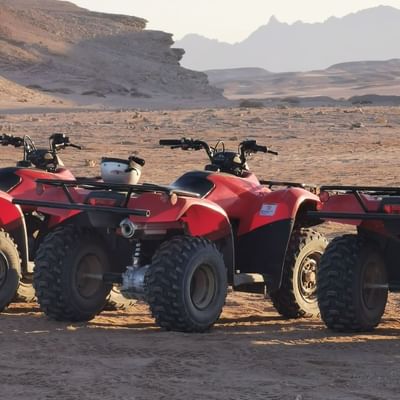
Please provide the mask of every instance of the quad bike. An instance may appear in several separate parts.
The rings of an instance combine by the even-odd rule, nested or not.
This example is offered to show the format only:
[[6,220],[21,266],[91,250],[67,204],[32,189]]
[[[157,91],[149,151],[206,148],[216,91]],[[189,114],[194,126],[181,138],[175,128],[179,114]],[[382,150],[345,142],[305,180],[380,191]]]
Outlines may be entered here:
[[[0,195],[4,204],[0,218],[1,222],[1,235],[0,246],[4,245],[10,248],[14,246],[17,256],[13,255],[12,259],[17,261],[11,261],[10,257],[3,254],[0,278],[0,312],[17,296],[19,300],[31,301],[35,297],[31,282],[32,265],[29,261],[29,252],[32,260],[35,251],[35,247],[44,231],[43,217],[32,208],[20,209],[11,203],[13,198],[37,198],[36,183],[36,178],[61,179],[75,179],[70,171],[66,169],[58,155],[58,151],[68,146],[81,148],[69,142],[69,138],[61,134],[53,134],[49,140],[49,149],[37,149],[30,136],[18,137],[10,135],[0,135],[0,145],[5,146],[23,147],[23,159],[17,162],[16,167],[0,168]],[[11,212],[19,223],[8,221],[8,216]]]
[[[284,182],[260,181],[248,170],[247,159],[250,154],[260,152],[276,154],[264,146],[259,146],[253,139],[240,143],[238,153],[226,151],[223,145],[212,148],[204,141],[183,139],[178,140],[161,140],[161,144],[184,149],[205,150],[210,160],[204,171],[187,172],[168,187],[151,184],[132,185],[119,183],[89,182],[82,183],[63,180],[38,179],[38,192],[45,191],[48,201],[14,200],[17,204],[34,207],[49,219],[49,225],[56,227],[42,242],[35,256],[34,284],[41,309],[52,319],[80,321],[90,319],[99,311],[108,285],[118,282],[125,297],[146,300],[158,325],[169,330],[202,332],[211,327],[218,318],[224,305],[228,283],[236,290],[264,293],[265,287],[277,310],[288,318],[318,314],[315,292],[316,270],[327,243],[323,236],[310,228],[321,221],[307,217],[307,211],[317,209],[319,198],[301,184]],[[118,238],[125,238],[125,245],[117,252],[106,245]],[[122,271],[110,273],[112,265],[120,264],[118,260],[124,259],[127,267]],[[285,185],[283,189],[271,190],[276,185]]]
[[309,216],[351,225],[357,227],[357,234],[348,234],[337,237],[329,244],[321,260],[317,276],[317,296],[322,319],[328,328],[337,331],[369,331],[378,325],[384,312],[389,290],[396,292],[400,291],[400,271],[398,267],[400,236],[400,188],[394,187],[326,186],[322,186],[320,196],[322,202],[318,211],[309,212]]
[[[0,144],[4,146],[11,145],[15,147],[23,147],[23,159],[17,162],[16,167],[0,168],[0,197],[4,203],[0,217],[1,228],[0,235],[0,310],[1,311],[14,299],[30,301],[36,297],[32,286],[33,260],[39,244],[50,228],[55,228],[47,223],[50,221],[33,206],[16,206],[11,203],[13,199],[43,199],[45,194],[37,191],[36,179],[61,179],[84,182],[87,178],[76,178],[64,165],[58,154],[60,150],[70,147],[81,149],[81,147],[70,142],[69,137],[63,134],[57,133],[50,136],[49,141],[49,149],[37,148],[30,136],[18,137],[7,135],[0,136]],[[118,167],[127,162],[123,160],[104,158],[101,163],[102,173],[106,181],[110,174],[118,174]],[[2,245],[17,248],[18,257],[12,256],[17,262],[11,262],[11,258],[1,253]],[[7,219],[10,213],[15,216],[15,221],[11,222]],[[109,300],[114,301],[119,297],[115,294],[114,298]],[[8,211],[9,207],[12,211]]]

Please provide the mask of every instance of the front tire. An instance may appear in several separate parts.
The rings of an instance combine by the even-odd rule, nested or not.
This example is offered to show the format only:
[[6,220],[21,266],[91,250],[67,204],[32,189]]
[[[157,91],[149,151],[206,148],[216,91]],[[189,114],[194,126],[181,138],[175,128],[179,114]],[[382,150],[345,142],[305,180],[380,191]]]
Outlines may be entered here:
[[325,237],[318,232],[312,229],[301,229],[293,232],[288,247],[285,259],[281,285],[279,289],[268,293],[275,308],[281,315],[287,318],[314,317],[319,315],[319,311],[316,292],[316,276],[321,257],[328,243]]
[[17,247],[10,235],[2,230],[0,230],[0,312],[2,311],[11,303],[15,296],[18,289],[21,271],[21,263]]
[[93,318],[103,310],[108,295],[111,289],[111,285],[106,285],[97,276],[110,271],[110,263],[108,255],[105,250],[106,244],[93,230],[77,228],[73,226],[62,226],[47,235],[36,253],[34,275],[34,285],[39,305],[42,311],[50,318],[61,321],[87,321]]
[[318,282],[318,300],[322,319],[328,328],[335,331],[351,332],[364,331],[369,331],[378,325],[384,312],[388,294],[388,282],[385,262],[379,251],[357,235],[345,235],[336,238],[331,242],[322,258],[317,278]]
[[213,243],[203,238],[184,236],[175,238],[162,244],[153,257],[152,262],[145,275],[145,287],[147,299],[153,316],[157,324],[167,330],[187,332],[203,332],[209,329],[219,317],[225,302],[227,291],[227,273],[222,256]]

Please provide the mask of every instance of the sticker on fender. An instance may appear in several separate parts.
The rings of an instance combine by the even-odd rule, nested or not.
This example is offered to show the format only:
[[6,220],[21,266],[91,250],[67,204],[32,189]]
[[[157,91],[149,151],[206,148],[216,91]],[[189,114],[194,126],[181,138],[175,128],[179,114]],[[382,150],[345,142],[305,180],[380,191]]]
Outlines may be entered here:
[[277,204],[263,204],[260,211],[260,216],[271,216],[275,215],[277,207]]

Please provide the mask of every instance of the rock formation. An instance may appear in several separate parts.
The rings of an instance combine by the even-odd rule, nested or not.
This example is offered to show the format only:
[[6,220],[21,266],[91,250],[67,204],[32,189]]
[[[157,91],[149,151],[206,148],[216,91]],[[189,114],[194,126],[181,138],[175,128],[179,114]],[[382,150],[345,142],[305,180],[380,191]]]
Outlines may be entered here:
[[0,75],[33,90],[69,99],[73,98],[79,103],[90,103],[95,98],[99,104],[107,99],[122,99],[129,105],[129,100],[150,98],[193,99],[222,99],[221,91],[210,86],[205,74],[182,68],[179,63],[184,50],[171,48],[173,42],[171,34],[158,31],[145,30],[147,21],[136,17],[92,12],[68,2],[52,0],[0,0]]

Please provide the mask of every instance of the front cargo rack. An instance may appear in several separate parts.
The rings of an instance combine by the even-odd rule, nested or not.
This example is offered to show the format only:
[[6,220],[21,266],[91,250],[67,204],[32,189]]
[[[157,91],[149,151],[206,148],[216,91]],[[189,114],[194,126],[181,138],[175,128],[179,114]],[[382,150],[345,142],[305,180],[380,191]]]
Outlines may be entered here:
[[300,188],[305,189],[313,193],[317,193],[319,189],[319,186],[314,184],[309,183],[293,182],[287,181],[267,180],[260,180],[260,184],[268,186],[270,190],[271,188],[275,186],[284,186],[289,187]]
[[[201,196],[197,193],[191,192],[158,185],[144,183],[139,185],[120,184],[108,183],[96,181],[91,181],[86,179],[70,180],[61,180],[39,179],[35,181],[39,185],[47,185],[59,187],[62,189],[68,200],[68,203],[64,203],[47,201],[18,199],[13,199],[14,204],[49,208],[88,211],[97,211],[118,213],[128,215],[133,215],[146,217],[150,217],[150,210],[142,209],[131,209],[127,208],[130,199],[132,194],[153,193],[164,193],[170,196],[174,194],[180,196],[198,198]],[[125,197],[120,206],[106,206],[92,205],[83,203],[79,203],[74,200],[69,190],[72,187],[80,187],[89,190],[94,190],[108,192],[117,192]]]

